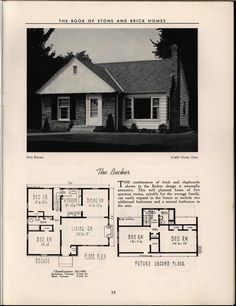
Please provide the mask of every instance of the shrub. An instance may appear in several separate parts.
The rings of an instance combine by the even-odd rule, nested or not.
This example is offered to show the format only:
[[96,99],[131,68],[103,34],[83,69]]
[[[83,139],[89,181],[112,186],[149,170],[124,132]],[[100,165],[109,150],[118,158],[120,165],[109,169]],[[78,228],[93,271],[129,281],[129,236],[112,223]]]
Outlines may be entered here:
[[138,132],[138,129],[136,123],[132,123],[131,128],[131,132]]
[[120,132],[128,132],[128,128],[126,126],[122,126],[120,129]]
[[96,126],[93,131],[96,132],[105,132],[106,130],[107,129],[103,126]]
[[147,129],[145,128],[143,128],[139,131],[142,133],[146,133],[147,131]]
[[167,130],[167,125],[165,124],[161,124],[160,126],[159,124],[158,130],[160,134],[164,134],[167,133],[168,129]]
[[109,132],[113,132],[115,131],[113,118],[111,113],[110,112],[107,118],[106,125],[106,131]]
[[73,121],[70,121],[70,123],[68,127],[68,131],[70,131],[70,130],[73,126],[74,125]]
[[45,132],[49,132],[50,128],[49,123],[47,117],[44,122],[43,128],[42,131]]
[[177,132],[180,133],[184,133],[192,131],[191,130],[191,128],[187,126],[185,127],[186,126],[181,126],[179,127]]

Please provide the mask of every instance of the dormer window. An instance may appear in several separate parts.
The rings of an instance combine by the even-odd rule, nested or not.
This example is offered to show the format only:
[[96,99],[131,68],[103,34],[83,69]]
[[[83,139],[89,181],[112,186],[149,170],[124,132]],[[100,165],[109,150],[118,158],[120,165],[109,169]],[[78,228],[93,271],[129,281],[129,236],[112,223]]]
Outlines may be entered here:
[[77,74],[77,66],[73,66],[73,74]]

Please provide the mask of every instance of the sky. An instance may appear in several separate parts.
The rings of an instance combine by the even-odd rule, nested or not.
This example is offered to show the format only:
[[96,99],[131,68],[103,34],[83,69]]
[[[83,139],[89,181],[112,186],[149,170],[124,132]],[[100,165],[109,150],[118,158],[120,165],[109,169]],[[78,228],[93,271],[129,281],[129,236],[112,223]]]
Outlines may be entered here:
[[144,60],[152,60],[156,58],[152,52],[154,50],[153,45],[150,40],[157,41],[159,37],[157,29],[55,29],[48,41],[47,45],[53,44],[53,48],[56,52],[56,55],[65,55],[66,53],[71,51],[75,53],[85,50],[94,63],[127,61]]

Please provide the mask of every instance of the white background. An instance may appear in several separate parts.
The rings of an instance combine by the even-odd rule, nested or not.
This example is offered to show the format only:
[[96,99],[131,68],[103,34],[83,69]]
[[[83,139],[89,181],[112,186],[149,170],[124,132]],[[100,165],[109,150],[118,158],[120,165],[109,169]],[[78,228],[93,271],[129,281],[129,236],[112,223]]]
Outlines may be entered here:
[[[233,240],[233,81],[233,3],[224,2],[157,2],[140,3],[134,2],[37,2],[4,2],[3,19],[3,47],[4,155],[4,246],[4,267],[3,274],[4,304],[232,304],[234,287]],[[190,156],[194,154],[144,153],[37,153],[44,158],[31,160],[26,157],[34,155],[26,153],[26,22],[58,22],[58,18],[164,18],[168,22],[198,22],[198,26],[199,76],[198,88],[199,98],[199,152],[193,155],[199,159],[187,160],[173,160],[170,156],[179,155]],[[34,265],[32,258],[26,257],[26,184],[38,183],[65,183],[69,180],[77,184],[109,184],[117,186],[116,181],[122,177],[98,176],[95,170],[101,167],[108,168],[127,168],[132,173],[125,179],[135,179],[198,178],[201,182],[201,204],[199,208],[199,242],[203,248],[203,252],[198,258],[194,268],[184,272],[178,269],[135,268],[133,262],[128,259],[117,259],[114,252],[106,264],[91,273],[88,279],[51,279],[49,266]],[[55,25],[59,27],[73,27],[73,25]],[[111,290],[116,290],[117,294],[111,296]],[[161,25],[161,27],[174,27],[174,25]],[[109,27],[119,27],[119,25],[109,25]],[[145,27],[141,24],[134,27]],[[154,25],[144,25],[149,28]]]

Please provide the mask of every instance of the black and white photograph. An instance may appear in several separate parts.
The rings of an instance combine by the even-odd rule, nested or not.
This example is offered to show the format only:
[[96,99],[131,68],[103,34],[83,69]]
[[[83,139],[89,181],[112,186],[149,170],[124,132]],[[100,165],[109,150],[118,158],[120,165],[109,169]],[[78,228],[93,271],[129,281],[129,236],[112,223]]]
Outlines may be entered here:
[[198,70],[197,60],[198,40],[197,29],[193,28],[83,28],[27,28],[27,152],[198,152],[198,86],[197,82]]

